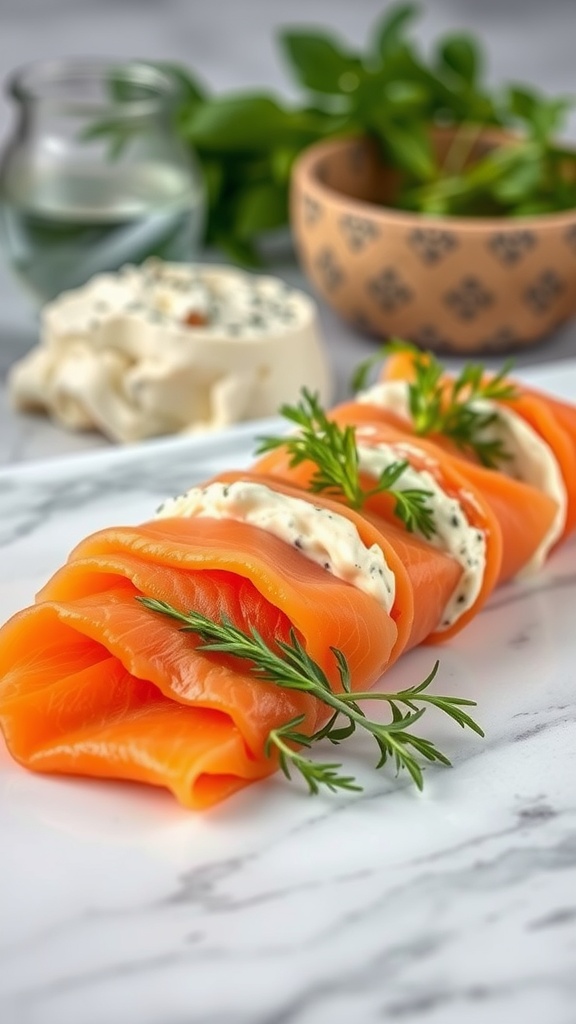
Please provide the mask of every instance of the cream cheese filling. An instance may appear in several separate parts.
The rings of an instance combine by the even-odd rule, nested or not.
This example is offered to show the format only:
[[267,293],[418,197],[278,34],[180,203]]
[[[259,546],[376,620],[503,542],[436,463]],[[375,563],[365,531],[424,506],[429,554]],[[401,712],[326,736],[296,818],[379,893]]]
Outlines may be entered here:
[[[415,530],[414,532],[432,546],[451,555],[461,567],[462,574],[441,615],[438,631],[446,630],[474,605],[481,590],[486,566],[486,535],[470,523],[460,502],[446,494],[432,473],[408,465],[394,485],[395,490],[418,489],[427,492],[426,503],[433,513],[434,533],[429,538]],[[415,446],[401,443],[364,445],[361,439],[367,433],[359,428],[357,435],[357,446],[360,469],[376,478],[394,462],[408,458]]]
[[[551,448],[523,418],[505,405],[488,400],[477,400],[471,406],[479,412],[496,413],[496,420],[482,433],[485,440],[499,440],[509,457],[499,465],[498,470],[508,476],[530,485],[552,498],[557,506],[557,511],[551,526],[538,545],[531,558],[518,575],[530,574],[541,568],[552,548],[562,535],[566,519],[567,505],[567,493],[561,469]],[[411,423],[409,404],[408,381],[389,381],[379,383],[357,395],[357,401],[383,408]]]
[[304,500],[275,491],[264,484],[239,480],[228,484],[215,482],[203,487],[193,488],[180,496],[167,500],[157,512],[157,518],[186,517],[205,517],[236,520],[256,527],[275,536],[298,549],[302,556],[314,562],[340,579],[374,597],[389,614],[395,601],[395,577],[386,560],[381,548],[375,544],[368,548],[361,539],[355,524],[344,516]]

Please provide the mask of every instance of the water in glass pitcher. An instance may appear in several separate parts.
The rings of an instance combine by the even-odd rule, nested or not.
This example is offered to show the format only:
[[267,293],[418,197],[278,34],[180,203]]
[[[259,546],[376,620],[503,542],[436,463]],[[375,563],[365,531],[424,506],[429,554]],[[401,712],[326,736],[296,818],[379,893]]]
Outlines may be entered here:
[[[127,263],[139,264],[150,255],[177,262],[194,259],[203,228],[204,200],[201,188],[195,185],[189,174],[175,166],[150,162],[136,166],[91,168],[85,165],[54,171],[37,169],[32,180],[22,178],[3,199],[2,214],[7,256],[19,278],[33,294],[36,302],[45,303],[64,290],[80,286],[96,273],[115,270]],[[113,173],[113,188],[109,183]]]

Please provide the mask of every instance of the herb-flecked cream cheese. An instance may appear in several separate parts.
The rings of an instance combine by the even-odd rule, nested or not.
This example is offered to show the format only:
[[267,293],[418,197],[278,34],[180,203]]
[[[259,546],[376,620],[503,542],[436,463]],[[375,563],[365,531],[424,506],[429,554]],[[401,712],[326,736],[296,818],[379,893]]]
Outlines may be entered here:
[[[494,421],[482,432],[482,438],[488,441],[499,440],[509,457],[499,464],[498,471],[510,477],[528,484],[552,498],[557,503],[557,512],[550,528],[519,575],[529,574],[540,569],[554,545],[562,535],[566,518],[567,492],[559,464],[551,448],[537,432],[519,415],[505,405],[484,398],[471,402],[471,407],[478,412],[495,414]],[[389,381],[379,383],[357,395],[357,401],[386,409],[410,423],[408,381]]]
[[[486,535],[470,523],[460,502],[446,494],[432,474],[408,465],[394,484],[394,490],[416,489],[426,492],[426,505],[432,510],[434,533],[429,537],[414,531],[432,546],[451,555],[461,565],[462,575],[441,616],[438,631],[446,630],[458,620],[476,601],[482,586],[486,564]],[[360,469],[376,478],[393,463],[408,458],[414,446],[402,443],[365,445],[361,443],[362,431],[358,430],[357,445]]]
[[62,294],[42,310],[40,343],[13,366],[9,376],[9,390],[17,408],[44,410],[69,429],[98,429],[115,441],[130,442],[154,436],[215,431],[243,421],[274,415],[282,404],[296,400],[303,384],[318,392],[322,401],[329,400],[331,372],[324,348],[315,304],[308,295],[269,275],[253,275],[225,265],[172,264],[152,259],[137,267],[127,266],[114,273],[99,274],[81,287]]
[[355,525],[344,516],[304,500],[277,492],[263,484],[246,481],[236,481],[229,484],[219,482],[191,489],[182,495],[166,501],[157,512],[157,518],[184,517],[205,517],[236,520],[254,526],[275,536],[298,549],[303,556],[318,564],[338,578],[373,596],[387,611],[391,611],[395,598],[395,577],[388,565],[381,548],[375,544],[368,548],[362,541]]

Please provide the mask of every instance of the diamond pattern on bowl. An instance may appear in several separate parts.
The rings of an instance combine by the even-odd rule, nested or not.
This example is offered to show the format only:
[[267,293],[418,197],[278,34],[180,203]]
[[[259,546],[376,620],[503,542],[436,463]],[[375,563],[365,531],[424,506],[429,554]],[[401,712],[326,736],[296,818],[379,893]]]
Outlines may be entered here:
[[548,312],[563,292],[565,288],[564,283],[555,271],[549,269],[542,272],[539,276],[525,291],[525,298],[526,302],[535,313],[542,314]]
[[521,230],[514,232],[497,232],[488,240],[488,248],[499,261],[506,266],[513,266],[519,263],[536,244],[536,238],[533,232],[526,230]]
[[400,306],[406,305],[412,300],[413,294],[411,290],[393,268],[385,268],[379,275],[368,282],[368,291],[380,308],[388,312],[394,311]]
[[408,236],[408,243],[425,265],[432,266],[437,264],[447,256],[452,250],[456,248],[458,243],[454,234],[448,231],[424,228],[411,230]]
[[306,194],[302,198],[303,216],[307,225],[311,226],[315,224],[321,219],[323,212],[323,208],[320,202],[314,198]]
[[467,321],[472,321],[492,305],[493,299],[492,293],[486,289],[478,278],[470,275],[462,278],[459,284],[445,295],[445,303],[460,320]]
[[339,220],[339,225],[347,246],[352,252],[360,252],[380,235],[377,227],[370,219],[352,215],[343,215]]
[[343,270],[338,262],[333,250],[327,247],[320,251],[316,260],[316,267],[320,274],[325,287],[330,293],[338,289],[345,277]]
[[[438,351],[451,351],[464,355],[521,349],[549,337],[558,326],[576,314],[576,210],[515,220],[505,219],[428,216],[390,206],[398,186],[397,176],[368,140],[339,138],[316,143],[304,151],[295,163],[292,188],[293,228],[297,251],[312,286],[334,311],[362,331],[383,336],[401,336]],[[449,129],[438,137],[439,152],[452,143]],[[314,203],[306,207],[306,195],[321,206],[321,215]]]

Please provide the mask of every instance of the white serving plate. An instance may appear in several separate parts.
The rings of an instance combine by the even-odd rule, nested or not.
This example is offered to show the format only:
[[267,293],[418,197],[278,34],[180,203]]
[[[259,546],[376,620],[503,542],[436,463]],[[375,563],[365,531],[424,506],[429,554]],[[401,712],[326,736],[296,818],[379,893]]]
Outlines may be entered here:
[[[32,775],[13,763],[0,740],[0,1021],[4,1024],[201,1024],[286,1021],[313,1024],[396,1019],[427,1024],[516,1020],[529,1024],[557,1006],[557,1022],[569,1019],[576,910],[562,932],[544,927],[576,891],[575,781],[576,545],[570,541],[535,580],[500,589],[487,608],[454,642],[440,649],[419,648],[391,670],[395,688],[420,680],[440,655],[437,692],[459,692],[478,701],[476,716],[486,730],[485,742],[430,714],[427,732],[453,760],[453,769],[427,769],[424,795],[372,768],[373,754],[360,736],[337,753],[365,786],[364,795],[309,798],[300,785],[278,777],[248,789],[207,814],[197,816],[180,808],[169,794],[142,786]],[[82,536],[107,524],[146,520],[163,498],[222,470],[250,464],[254,437],[280,426],[263,420],[205,439],[180,439],[32,464],[0,472],[0,621],[24,605]],[[576,398],[576,361],[524,372],[523,376],[564,397]],[[466,1000],[485,988],[487,1009],[466,1017]],[[317,753],[334,760],[334,747]]]

